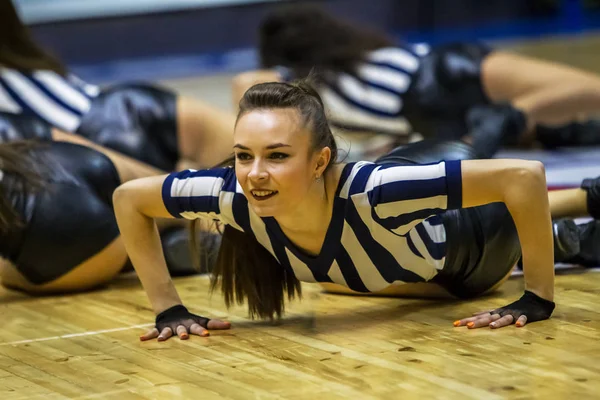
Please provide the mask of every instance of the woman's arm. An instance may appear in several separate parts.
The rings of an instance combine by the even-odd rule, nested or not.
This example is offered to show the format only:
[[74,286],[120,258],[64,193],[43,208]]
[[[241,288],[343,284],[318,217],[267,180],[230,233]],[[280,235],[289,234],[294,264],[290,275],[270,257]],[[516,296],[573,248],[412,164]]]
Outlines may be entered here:
[[513,218],[519,237],[522,249],[526,289],[547,300],[552,301],[554,296],[554,267],[552,229],[545,175],[543,164],[536,161],[514,160],[477,160],[462,162],[463,207],[471,207],[496,202],[504,202]]
[[153,309],[157,314],[175,305],[181,304],[180,298],[172,282],[167,268],[154,218],[173,218],[164,206],[161,195],[162,185],[165,179],[165,175],[140,179],[128,182],[122,185],[114,192],[113,199],[115,213],[121,234],[128,254],[152,305]]
[[153,218],[174,218],[166,209],[162,196],[162,189],[166,176],[162,175],[130,181],[121,186],[114,192],[113,199],[115,213],[125,247],[145,291],[157,316],[157,323],[155,328],[142,337],[142,340],[157,338],[164,340],[176,333],[181,339],[186,339],[188,332],[203,336],[209,335],[205,328],[216,329],[229,329],[229,323],[217,320],[212,320],[189,313],[184,307],[168,272],[156,224]]
[[521,244],[526,291],[520,299],[504,307],[488,312],[480,313],[473,317],[455,321],[454,326],[467,325],[470,329],[485,326],[497,328],[514,323],[519,327],[531,322],[549,318],[554,310],[554,259],[551,220],[543,165],[539,162],[520,160],[479,160],[479,161],[462,161],[462,183],[463,207],[470,207],[500,201],[505,203],[514,221]]

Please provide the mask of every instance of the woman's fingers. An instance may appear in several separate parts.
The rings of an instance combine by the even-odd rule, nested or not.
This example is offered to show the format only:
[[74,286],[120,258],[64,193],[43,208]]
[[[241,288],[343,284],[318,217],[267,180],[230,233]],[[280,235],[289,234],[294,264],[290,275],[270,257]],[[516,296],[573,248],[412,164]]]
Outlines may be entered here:
[[467,326],[469,329],[473,329],[482,327],[487,326],[492,322],[497,320],[501,318],[500,315],[496,314],[486,314],[488,315],[483,315],[479,317],[475,320],[468,323],[467,322]]
[[230,329],[231,325],[231,323],[227,321],[223,321],[218,319],[210,319],[207,325],[207,329],[214,330],[219,330]]
[[455,321],[453,324],[455,327],[464,326],[469,326],[467,325],[478,320],[485,317],[489,317],[491,315],[488,311],[487,313],[481,313],[476,316],[470,317]]
[[209,332],[203,327],[197,323],[195,323],[191,325],[189,330],[191,334],[194,334],[200,336],[209,336]]
[[140,340],[143,341],[145,341],[153,339],[159,336],[159,332],[157,328],[156,327],[152,329],[144,334],[140,336]]
[[473,314],[473,317],[475,317],[486,314],[490,314],[493,312],[489,310],[487,311],[481,311]]
[[508,314],[493,322],[489,324],[490,328],[498,328],[506,326],[511,324],[514,322],[514,318],[512,315]]
[[[179,321],[174,321],[170,324],[173,328],[167,326],[160,331],[156,327],[140,336],[140,340],[144,341],[156,338],[160,341],[164,341],[176,334],[180,339],[184,340],[189,339],[189,335],[192,334],[205,337],[210,335],[208,329],[221,330],[230,328],[231,326],[230,322],[214,319],[209,320],[206,328],[194,321],[191,317],[190,319],[183,319]],[[203,317],[197,317],[205,320]],[[201,324],[205,324],[202,320]]]
[[178,325],[176,329],[176,332],[180,340],[187,340],[189,337],[188,329],[183,325]]
[[524,326],[527,322],[527,316],[525,315],[521,315],[518,319],[515,326],[520,327]]
[[171,337],[173,334],[173,332],[171,328],[169,327],[165,327],[160,333],[157,340],[160,341],[164,341]]

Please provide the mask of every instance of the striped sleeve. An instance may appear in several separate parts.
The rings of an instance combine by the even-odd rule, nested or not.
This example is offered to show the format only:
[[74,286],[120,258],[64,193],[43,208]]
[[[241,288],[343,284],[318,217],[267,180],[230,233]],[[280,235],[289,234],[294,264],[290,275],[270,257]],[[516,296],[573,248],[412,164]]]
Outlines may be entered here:
[[91,99],[94,95],[73,84],[68,77],[66,78],[52,71],[41,70],[30,73],[24,73],[16,70],[5,68],[0,68],[0,110],[16,114],[35,115],[53,126],[66,131],[75,131],[79,126],[83,115],[88,112],[91,106]]
[[445,161],[437,164],[408,166],[390,165],[381,166],[371,174],[367,188],[369,195],[369,201],[374,210],[374,217],[376,221],[388,229],[394,230],[398,233],[404,233],[421,221],[444,210],[462,208],[462,192],[461,161]]
[[[221,219],[222,209],[221,199],[231,197],[225,195],[229,193],[235,193],[237,184],[234,170],[230,168],[219,168],[207,170],[188,170],[172,173],[163,181],[162,196],[165,207],[173,217],[178,218],[194,219],[207,217]],[[232,216],[225,216],[227,220]]]

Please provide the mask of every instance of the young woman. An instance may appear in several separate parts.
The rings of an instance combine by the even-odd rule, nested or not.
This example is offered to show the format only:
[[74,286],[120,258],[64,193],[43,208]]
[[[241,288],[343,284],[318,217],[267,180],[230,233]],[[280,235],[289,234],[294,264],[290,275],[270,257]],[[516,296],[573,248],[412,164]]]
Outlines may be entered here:
[[[522,254],[527,291],[518,301],[477,317],[457,321],[455,325],[502,327],[515,322],[518,326],[550,317],[553,309],[554,277],[552,228],[543,164],[521,160],[482,160],[448,161],[427,165],[380,164],[365,162],[336,164],[337,149],[319,95],[306,84],[266,83],[251,87],[242,99],[234,133],[235,162],[232,167],[176,173],[127,182],[114,192],[114,209],[125,246],[157,315],[156,327],[141,338],[164,340],[175,334],[184,339],[191,334],[208,335],[207,329],[228,329],[229,323],[188,313],[172,284],[163,258],[154,217],[215,220],[225,225],[212,288],[219,285],[227,303],[247,301],[251,315],[270,319],[283,313],[285,296],[300,294],[300,281],[338,284],[355,292],[376,293],[393,286],[395,294],[410,293],[417,287],[422,295],[428,294],[424,281],[462,297],[473,297],[494,289],[504,281]],[[572,207],[590,208],[585,203],[600,204],[596,191],[579,191],[557,200],[558,214]]]
[[102,89],[83,81],[72,74],[57,60],[37,45],[26,27],[21,21],[11,1],[1,1],[0,6],[0,111],[41,119],[60,131],[78,134],[90,140],[166,171],[173,170],[178,161],[198,166],[210,166],[215,164],[229,153],[234,116],[198,101],[178,95],[164,88],[145,84],[122,84]]
[[548,146],[600,144],[600,131],[597,121],[576,123],[600,112],[600,77],[566,66],[534,59],[472,43],[458,43],[436,46],[397,44],[383,34],[365,29],[340,20],[313,6],[291,6],[272,13],[261,23],[259,51],[263,70],[241,74],[234,79],[234,104],[248,88],[255,83],[303,78],[313,71],[319,78],[319,92],[328,109],[332,126],[343,129],[341,133],[353,132],[366,133],[370,135],[349,134],[349,139],[355,152],[367,154],[383,150],[397,142],[406,142],[411,133],[416,132],[424,136],[457,139],[466,135],[482,157],[491,157],[502,143],[530,142],[534,138]]
[[[101,147],[75,135],[60,133],[53,142],[40,140],[49,137],[49,127],[45,123],[27,118],[5,118],[0,126],[0,162],[2,166],[0,178],[0,280],[4,286],[34,294],[65,292],[85,290],[107,282],[121,271],[126,263],[127,257],[116,222],[112,206],[112,194],[119,185],[132,179],[161,174],[160,170]],[[195,266],[181,248],[188,230],[180,224],[162,224],[161,239],[171,273],[177,275],[197,273]],[[210,256],[209,248],[218,248],[214,235],[206,233],[200,237],[203,255]],[[29,128],[24,136],[19,129]],[[26,138],[36,138],[39,140],[20,140]]]

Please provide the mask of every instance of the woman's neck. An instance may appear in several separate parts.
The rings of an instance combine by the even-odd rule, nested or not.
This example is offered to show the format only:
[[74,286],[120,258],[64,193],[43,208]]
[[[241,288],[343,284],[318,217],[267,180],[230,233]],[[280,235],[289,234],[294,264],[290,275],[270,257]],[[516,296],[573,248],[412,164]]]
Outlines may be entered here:
[[315,183],[315,187],[294,212],[277,218],[276,219],[280,227],[289,240],[298,247],[310,254],[315,255],[319,254],[323,244],[332,216],[334,199],[342,168],[338,165],[335,165],[323,175],[323,180],[319,183]]

